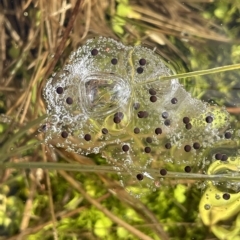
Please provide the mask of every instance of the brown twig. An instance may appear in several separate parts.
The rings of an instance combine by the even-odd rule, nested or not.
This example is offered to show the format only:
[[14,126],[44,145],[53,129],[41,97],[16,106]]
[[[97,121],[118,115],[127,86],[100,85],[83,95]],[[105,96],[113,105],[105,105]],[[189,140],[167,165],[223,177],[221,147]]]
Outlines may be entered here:
[[[38,225],[31,228],[25,229],[25,231],[21,232],[21,233],[10,238],[7,239],[9,240],[24,239],[25,236],[36,233],[42,230],[44,227],[53,225],[52,224],[52,221],[48,221]],[[61,219],[73,217],[74,215],[78,215],[78,214],[92,206],[90,205],[85,205],[87,206],[82,206],[68,212],[65,211],[65,210],[57,214],[56,213],[56,217]],[[97,201],[100,202],[108,198],[111,195],[108,193],[98,198]]]
[[235,107],[230,108],[232,107],[228,107],[227,110],[229,113],[235,114],[239,114],[240,112],[240,108],[237,107],[233,108]]
[[55,66],[62,54],[67,40],[69,36],[71,30],[72,30],[74,22],[76,18],[79,11],[80,5],[82,1],[81,0],[77,0],[77,1],[71,15],[71,17],[69,21],[66,29],[63,36],[61,41],[59,45],[56,50],[56,52],[52,61],[47,69],[44,77],[43,80],[40,85],[40,90],[38,93],[38,98],[42,97],[41,96],[41,90],[45,82],[48,77],[52,72]]
[[68,174],[64,171],[59,171],[59,174],[69,182],[75,189],[79,191],[86,200],[102,212],[114,222],[124,228],[132,234],[136,236],[140,239],[145,240],[152,240],[152,238],[148,236],[134,227],[122,220],[112,213],[106,208],[88,194],[85,191],[82,187],[80,183],[78,182]]

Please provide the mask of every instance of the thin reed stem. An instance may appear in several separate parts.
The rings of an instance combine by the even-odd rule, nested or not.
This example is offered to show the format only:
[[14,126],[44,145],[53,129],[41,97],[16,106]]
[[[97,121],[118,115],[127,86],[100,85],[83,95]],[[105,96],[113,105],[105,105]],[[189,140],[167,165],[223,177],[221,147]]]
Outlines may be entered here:
[[156,80],[156,79],[143,82],[144,83],[139,83],[142,84],[157,83],[160,81],[164,81],[173,79],[178,78],[182,78],[193,77],[206,75],[210,74],[214,74],[222,72],[235,70],[240,69],[240,64],[232,64],[234,65],[229,65],[220,67],[212,68],[213,69],[202,70],[185,73],[177,74],[169,76],[165,76],[161,77],[160,78]]
[[[31,128],[35,126],[36,125],[40,124],[47,116],[48,115],[44,115],[40,117],[27,124],[27,125],[22,128],[15,134],[5,142],[3,146],[1,147],[0,152],[0,156],[5,156],[8,151],[11,147],[13,147],[14,142],[15,142]],[[16,149],[15,152],[16,154]]]
[[[41,168],[47,170],[61,170],[79,172],[88,172],[109,173],[113,173],[120,172],[124,175],[130,174],[123,168],[118,167],[116,171],[113,166],[90,165],[86,165],[66,163],[39,162],[4,162],[6,163],[0,162],[0,169],[12,169],[10,168],[18,169],[30,169]],[[166,176],[161,176],[158,169],[145,169],[152,177],[156,179],[161,178],[182,179],[203,180],[211,180],[224,182],[231,181],[240,181],[240,175],[238,172],[234,173],[227,173],[207,175],[207,174],[190,173],[172,172],[168,172]],[[142,169],[139,169],[139,172],[142,172]]]
[[33,149],[40,144],[44,142],[42,141],[38,141],[38,142],[20,147],[16,148],[12,148],[10,152],[8,153],[6,153],[2,155],[0,155],[0,162],[2,162],[6,160],[11,157],[15,156],[19,154],[21,154],[25,151]]

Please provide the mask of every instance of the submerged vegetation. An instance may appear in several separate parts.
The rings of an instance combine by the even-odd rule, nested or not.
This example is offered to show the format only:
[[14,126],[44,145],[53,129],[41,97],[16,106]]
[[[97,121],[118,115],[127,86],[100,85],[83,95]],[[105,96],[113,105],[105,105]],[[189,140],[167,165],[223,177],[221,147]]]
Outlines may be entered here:
[[[184,239],[239,239],[240,235],[238,228],[239,222],[239,114],[240,110],[239,77],[239,35],[240,5],[237,0],[212,2],[203,0],[195,1],[151,1],[125,0],[111,1],[85,0],[13,1],[1,0],[0,5],[0,74],[1,78],[0,97],[0,160],[1,172],[0,201],[0,239]],[[115,109],[120,102],[134,99],[127,89],[133,88],[125,85],[121,78],[125,70],[132,72],[137,69],[137,80],[146,82],[145,69],[149,79],[148,91],[137,89],[141,106],[147,101],[157,105],[162,114],[160,122],[168,128],[167,120],[174,121],[181,119],[185,131],[195,127],[204,119],[204,128],[197,128],[196,133],[186,137],[179,127],[164,143],[164,153],[149,147],[156,136],[148,136],[148,124],[155,124],[157,116],[151,117],[150,122],[146,121],[138,128],[146,132],[139,134],[136,126],[130,135],[129,115]],[[71,70],[60,73],[68,61],[70,53],[79,47],[77,56],[72,54],[71,60],[87,79],[86,90],[90,99],[81,99],[86,111],[95,117],[89,119],[76,119],[71,126],[70,119],[61,120],[80,110],[74,100],[78,95],[78,87],[74,79],[71,88],[65,77]],[[105,136],[108,132],[121,131],[127,128],[126,136],[133,138],[117,141],[104,154],[107,160],[102,157],[93,145],[82,151],[84,144],[79,138],[69,140],[74,134],[93,144],[97,144],[90,132],[103,134],[103,143],[109,140]],[[194,73],[195,77],[184,75],[179,79],[182,88],[176,79],[168,80],[164,77],[170,75],[169,67],[178,74],[231,65],[237,64],[232,67],[219,68],[215,74],[201,76],[201,73],[213,73],[214,71]],[[95,63],[87,61],[89,57],[100,56],[103,49],[102,40],[86,41],[99,36],[110,37],[124,43],[113,53],[120,57],[114,58],[111,47],[116,48],[114,40],[105,40],[104,50],[106,62],[101,59]],[[88,78],[87,71],[92,68],[108,72],[117,71],[117,90],[111,85],[113,80],[103,73]],[[131,53],[131,60],[137,59],[137,66],[126,63],[121,57],[131,51],[130,45],[135,45],[136,53]],[[136,146],[141,146],[134,134],[138,134],[148,141],[143,154]],[[131,158],[121,160],[129,151],[132,158],[137,158],[139,172],[131,164]],[[159,67],[166,72],[160,85],[155,82]],[[169,90],[164,99],[170,103],[162,103],[159,86]],[[147,169],[149,163],[146,156],[153,149],[153,169]],[[172,108],[186,94],[188,101],[176,109]],[[144,185],[142,180],[150,178],[154,176],[155,188],[148,182]],[[86,58],[86,65],[78,66],[78,56]],[[110,91],[98,86],[98,78],[104,78],[104,85]],[[175,96],[171,95],[176,85],[182,92]],[[199,155],[193,154],[194,158],[186,157],[189,152],[197,152],[202,145]],[[106,113],[114,113],[111,119],[99,118]],[[140,108],[136,120],[145,117],[144,112]],[[88,56],[80,50],[90,45]],[[133,174],[131,180],[125,177],[126,170]],[[63,114],[59,122],[53,112]],[[196,141],[198,132],[202,132],[200,143]],[[115,169],[108,162],[118,160]],[[172,142],[179,144],[180,150],[171,146]],[[121,161],[129,163],[121,170]],[[132,182],[142,183],[134,189]],[[160,128],[156,128],[154,134],[160,135]],[[140,44],[152,50],[142,50]],[[163,66],[158,59],[157,54],[163,59]],[[50,76],[57,71],[56,80]],[[188,113],[184,112],[184,104],[188,107]],[[160,165],[156,164],[157,158],[162,160]],[[112,92],[116,102],[112,105]],[[186,139],[191,140],[191,144],[185,144]],[[103,129],[101,120],[107,124]],[[124,95],[118,95],[119,88]],[[110,110],[105,109],[106,101]],[[144,59],[139,55],[144,51]],[[41,97],[44,90],[45,100]],[[133,143],[135,152],[130,148]],[[128,191],[135,192],[133,197]],[[154,109],[146,105],[149,111]],[[163,112],[166,107],[170,112]],[[118,182],[120,178],[124,186]]]

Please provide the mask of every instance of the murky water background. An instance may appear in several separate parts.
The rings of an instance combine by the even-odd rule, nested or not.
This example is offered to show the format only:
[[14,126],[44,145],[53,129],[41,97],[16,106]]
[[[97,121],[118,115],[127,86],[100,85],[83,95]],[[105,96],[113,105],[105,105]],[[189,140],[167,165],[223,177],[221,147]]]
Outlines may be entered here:
[[[54,15],[49,18],[36,18],[33,22],[34,10],[26,5],[19,16],[24,16],[28,25],[24,27],[37,33],[29,45],[23,45],[24,33],[19,32],[11,12],[4,12],[6,19],[10,19],[5,34],[13,40],[1,45],[9,49],[3,62],[6,69],[0,68],[2,75],[1,111],[6,115],[1,115],[1,154],[0,158],[2,169],[1,202],[1,235],[9,237],[13,235],[35,233],[57,239],[78,239],[77,228],[87,232],[86,239],[109,239],[113,236],[123,239],[167,239],[172,238],[213,239],[213,234],[219,239],[238,239],[239,205],[239,106],[240,102],[239,85],[239,70],[189,78],[153,81],[172,74],[205,69],[239,63],[238,28],[230,18],[238,19],[238,1],[231,5],[223,4],[201,5],[205,18],[217,20],[218,26],[209,24],[216,34],[208,30],[204,34],[195,14],[179,14],[177,22],[170,18],[166,24],[164,7],[173,18],[178,13],[174,9],[184,12],[189,6],[176,2],[175,8],[169,3],[162,8],[154,2],[147,5],[135,1],[130,4],[119,2],[115,7],[117,13],[112,22],[115,34],[122,34],[122,42],[102,37],[78,43],[82,47],[73,53],[67,62],[69,52],[76,48],[74,40],[71,46],[66,43],[65,52],[55,72],[46,83],[43,91],[45,106],[40,91],[44,81],[43,72],[47,71],[46,64],[57,56],[50,32],[54,32],[54,20],[57,11],[49,7]],[[152,18],[158,19],[161,15],[165,27],[174,26],[171,38],[157,31]],[[98,32],[102,22],[91,20],[91,32],[87,38],[104,35],[114,37],[113,33]],[[196,23],[196,27],[186,26],[179,37],[179,26],[191,20]],[[45,120],[32,124],[46,109],[47,113]],[[152,4],[160,11],[158,15],[149,14]],[[34,44],[39,40],[38,31],[49,40]],[[9,25],[20,36],[20,40],[10,34]],[[149,38],[140,40],[137,31],[143,32]],[[232,38],[232,42],[221,34],[225,31]],[[99,197],[106,200],[99,204],[94,200]],[[41,231],[39,227],[49,225],[49,229]],[[75,27],[73,33],[77,35],[81,29]],[[15,5],[2,4],[14,10]],[[150,24],[152,28],[147,30],[145,24]],[[90,209],[84,201],[92,203]],[[37,28],[29,28],[35,22]],[[192,10],[197,6],[191,3]],[[134,29],[134,20],[138,23]],[[32,239],[36,239],[37,235],[32,235]],[[69,174],[62,170],[70,170]]]

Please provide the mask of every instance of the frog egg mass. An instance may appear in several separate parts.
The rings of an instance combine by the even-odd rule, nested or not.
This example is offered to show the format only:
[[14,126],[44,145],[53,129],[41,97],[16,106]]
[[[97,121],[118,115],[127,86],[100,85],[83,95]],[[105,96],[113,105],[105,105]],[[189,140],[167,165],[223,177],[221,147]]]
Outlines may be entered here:
[[161,82],[161,77],[173,75],[172,71],[157,53],[150,49],[140,46],[126,46],[110,38],[100,37],[86,41],[87,43],[71,54],[69,61],[60,71],[48,80],[44,89],[44,96],[47,106],[47,121],[50,126],[45,133],[45,142],[63,148],[70,152],[74,152],[84,155],[100,153],[115,169],[122,168],[124,173],[121,177],[121,184],[126,185],[148,187],[154,186],[155,177],[148,169],[156,169],[160,179],[168,174],[174,166],[174,170],[186,174],[207,172],[208,165],[215,161],[227,162],[229,152],[226,143],[230,141],[234,141],[232,132],[229,125],[229,114],[223,107],[211,106],[204,102],[191,96],[176,79]]

